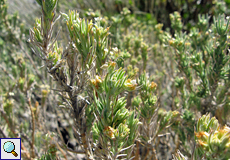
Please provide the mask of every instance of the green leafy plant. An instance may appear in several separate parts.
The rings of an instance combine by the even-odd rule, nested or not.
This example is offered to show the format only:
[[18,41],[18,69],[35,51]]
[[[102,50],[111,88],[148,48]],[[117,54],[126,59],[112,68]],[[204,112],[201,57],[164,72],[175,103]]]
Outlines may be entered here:
[[[36,19],[33,27],[20,21],[17,14],[11,15],[7,14],[6,0],[1,0],[0,23],[0,48],[2,52],[0,68],[1,77],[0,136],[7,137],[22,137],[22,159],[77,159],[80,153],[87,159],[169,159],[182,160],[189,159],[229,159],[229,127],[225,124],[229,122],[229,42],[229,21],[225,14],[217,15],[226,11],[225,3],[218,1],[207,2],[205,8],[201,0],[199,4],[194,1],[97,1],[84,1],[59,3],[55,0],[36,0],[41,9],[41,18]],[[77,11],[71,11],[67,14],[57,12],[75,7],[69,5],[75,5],[85,9]],[[88,5],[93,6],[97,11],[83,7]],[[26,40],[28,35],[32,53]],[[31,28],[28,32],[27,27]]]

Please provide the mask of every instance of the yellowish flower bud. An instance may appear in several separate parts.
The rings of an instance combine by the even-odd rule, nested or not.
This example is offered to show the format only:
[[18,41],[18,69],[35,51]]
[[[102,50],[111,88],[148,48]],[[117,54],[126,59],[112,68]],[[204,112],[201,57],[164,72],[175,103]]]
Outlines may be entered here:
[[131,91],[135,90],[137,85],[135,80],[127,79],[125,83],[125,87],[129,90]]
[[114,139],[115,139],[115,135],[114,134],[116,131],[117,130],[109,126],[108,126],[104,128],[103,133],[109,137],[109,138]]
[[155,82],[151,82],[150,88],[153,89],[154,89],[158,86],[157,85]]

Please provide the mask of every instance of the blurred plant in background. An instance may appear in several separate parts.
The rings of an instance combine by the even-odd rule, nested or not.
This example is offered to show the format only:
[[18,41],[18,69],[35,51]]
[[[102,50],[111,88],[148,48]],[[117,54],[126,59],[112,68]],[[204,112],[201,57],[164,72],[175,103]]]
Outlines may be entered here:
[[[8,14],[8,7],[5,0],[1,0],[0,3],[0,72],[0,92],[1,96],[0,99],[1,103],[0,108],[0,137],[7,138],[21,138],[22,142],[21,147],[23,151],[21,156],[27,159],[32,159],[36,157],[40,157],[44,151],[52,145],[43,137],[47,134],[46,127],[54,127],[48,132],[54,132],[55,125],[52,124],[53,118],[50,113],[45,112],[47,109],[53,112],[55,110],[51,108],[51,104],[57,104],[57,97],[47,98],[51,96],[49,90],[52,85],[51,83],[47,86],[49,79],[45,73],[38,66],[42,65],[41,61],[32,54],[29,45],[27,41],[29,30],[26,25],[26,23],[21,21],[16,12],[12,15]],[[44,140],[47,145],[47,148],[40,142]]]

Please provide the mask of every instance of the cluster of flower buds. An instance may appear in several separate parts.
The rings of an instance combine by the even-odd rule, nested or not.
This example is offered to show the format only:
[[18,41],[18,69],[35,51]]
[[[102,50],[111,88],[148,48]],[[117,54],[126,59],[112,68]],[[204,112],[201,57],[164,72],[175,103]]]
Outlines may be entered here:
[[172,28],[179,32],[180,31],[182,30],[183,25],[181,21],[181,16],[179,12],[175,12],[172,14],[170,14],[170,19],[172,24],[171,25]]
[[96,89],[98,89],[102,82],[102,80],[100,76],[99,77],[97,74],[95,79],[91,79],[91,83],[93,84]]
[[195,158],[200,157],[205,157],[211,159],[226,159],[230,157],[230,128],[226,126],[222,127],[219,125],[218,120],[214,117],[213,116],[210,120],[210,115],[204,115],[198,120],[195,135],[196,137],[197,147],[195,151]]
[[127,90],[132,91],[136,89],[137,85],[136,80],[127,79],[125,82],[125,86]]
[[128,125],[122,123],[116,128],[118,129],[115,129],[109,126],[106,126],[103,131],[104,135],[106,135],[111,139],[113,140],[118,139],[122,139],[127,137],[129,133],[130,129],[129,130]]
[[116,131],[117,133],[117,130],[109,126],[105,126],[107,127],[104,127],[104,128],[103,132],[105,136],[106,135],[111,139],[115,139],[115,135],[114,135]]

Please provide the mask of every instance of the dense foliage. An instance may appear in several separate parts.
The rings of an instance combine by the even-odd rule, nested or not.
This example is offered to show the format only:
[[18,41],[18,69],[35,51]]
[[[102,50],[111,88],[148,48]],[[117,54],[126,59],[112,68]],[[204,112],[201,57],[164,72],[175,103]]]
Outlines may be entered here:
[[[113,0],[104,2],[99,0],[90,2],[86,0],[68,4],[60,0],[35,0],[41,11],[40,18],[34,19],[35,23],[33,27],[22,21],[17,14],[8,14],[6,0],[0,0],[0,105],[0,137],[22,138],[22,159],[114,159],[170,159],[181,160],[192,159],[199,160],[204,159],[211,160],[217,159],[230,160],[230,150],[230,91],[229,32],[230,28],[227,8],[230,2],[214,0],[208,1],[202,0],[198,2],[193,0],[183,1],[150,1],[125,1]],[[74,5],[83,10],[65,12]]]

